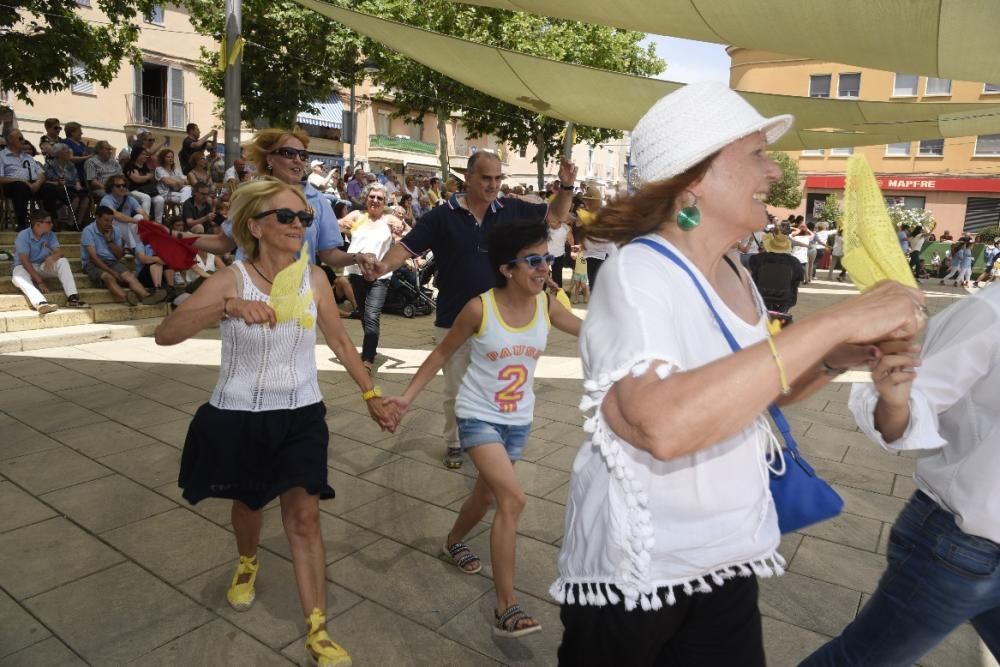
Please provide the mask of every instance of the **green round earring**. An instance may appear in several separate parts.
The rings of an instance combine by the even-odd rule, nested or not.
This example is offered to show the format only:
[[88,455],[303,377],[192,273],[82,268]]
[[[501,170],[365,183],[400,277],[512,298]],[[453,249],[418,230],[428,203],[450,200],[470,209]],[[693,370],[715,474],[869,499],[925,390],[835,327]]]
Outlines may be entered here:
[[681,209],[677,215],[677,223],[679,228],[684,231],[690,231],[697,227],[700,223],[700,211],[697,206],[697,196],[694,203]]

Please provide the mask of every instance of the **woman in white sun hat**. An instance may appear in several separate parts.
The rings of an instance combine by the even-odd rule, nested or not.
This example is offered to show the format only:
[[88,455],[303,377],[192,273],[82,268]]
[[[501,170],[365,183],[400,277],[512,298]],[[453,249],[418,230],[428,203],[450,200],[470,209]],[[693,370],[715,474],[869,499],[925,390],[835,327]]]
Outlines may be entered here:
[[[585,424],[587,438],[574,463],[567,506],[566,531],[552,594],[560,602],[564,633],[558,656],[561,665],[764,665],[756,577],[783,573],[778,520],[769,489],[769,460],[775,463],[777,443],[765,418],[769,404],[801,399],[830,381],[833,374],[874,357],[874,341],[909,336],[924,325],[923,294],[896,284],[884,284],[799,322],[771,341],[764,304],[733,249],[737,242],[768,223],[763,198],[780,172],[766,148],[791,128],[791,116],[764,117],[724,84],[690,84],[656,102],[632,133],[632,155],[644,182],[636,193],[604,207],[594,223],[593,234],[623,246],[601,269],[603,288],[594,293],[581,335],[585,393],[580,408],[594,411]],[[712,309],[743,349],[732,352]]]

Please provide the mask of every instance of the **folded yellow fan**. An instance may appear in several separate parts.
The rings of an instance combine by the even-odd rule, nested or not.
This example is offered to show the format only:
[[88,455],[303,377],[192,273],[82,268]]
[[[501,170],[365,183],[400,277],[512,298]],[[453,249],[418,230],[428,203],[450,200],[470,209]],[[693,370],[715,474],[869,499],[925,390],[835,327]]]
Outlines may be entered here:
[[278,273],[273,282],[269,302],[276,314],[278,323],[298,319],[300,324],[304,328],[310,328],[315,324],[315,319],[309,309],[314,297],[311,289],[299,295],[305,272],[311,269],[308,261],[309,245],[305,242],[300,253],[299,259]]
[[916,282],[910,269],[908,261],[900,246],[896,230],[889,217],[884,198],[869,164],[863,155],[856,154],[849,158],[844,198],[844,213],[839,234],[843,234],[844,252],[842,262],[849,272],[852,280],[863,292],[881,280],[894,280],[908,286],[916,287]]

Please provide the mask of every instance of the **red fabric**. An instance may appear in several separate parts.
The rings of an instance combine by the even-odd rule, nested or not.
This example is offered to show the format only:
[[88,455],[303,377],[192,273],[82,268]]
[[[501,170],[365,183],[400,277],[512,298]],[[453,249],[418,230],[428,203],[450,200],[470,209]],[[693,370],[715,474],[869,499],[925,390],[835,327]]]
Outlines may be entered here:
[[140,237],[144,243],[152,246],[154,253],[166,263],[167,268],[175,270],[188,270],[196,263],[197,250],[193,247],[196,237],[187,237],[179,239],[171,235],[168,229],[162,225],[150,220],[142,220],[138,223]]

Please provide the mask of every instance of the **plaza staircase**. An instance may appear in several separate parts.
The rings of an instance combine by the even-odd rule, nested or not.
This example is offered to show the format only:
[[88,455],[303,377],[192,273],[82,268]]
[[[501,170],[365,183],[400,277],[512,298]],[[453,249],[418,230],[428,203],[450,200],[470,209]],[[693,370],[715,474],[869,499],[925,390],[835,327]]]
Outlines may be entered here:
[[[80,260],[80,232],[59,232],[58,237],[64,254],[70,263],[81,298],[89,304],[89,308],[79,309],[65,308],[66,297],[57,279],[46,279],[49,288],[48,301],[60,306],[59,310],[42,316],[31,308],[23,294],[13,285],[11,275],[14,264],[12,260],[0,260],[0,353],[24,351],[151,335],[168,310],[168,305],[164,303],[153,306],[132,306],[114,301],[108,289],[92,289],[89,280],[82,271]],[[0,249],[14,254],[15,231],[0,231]],[[132,259],[124,261],[132,267]]]

